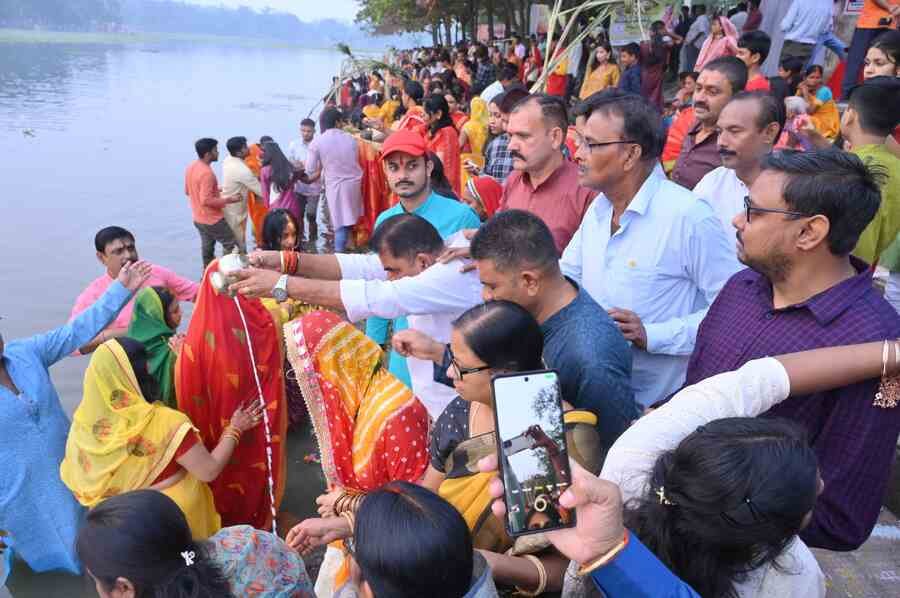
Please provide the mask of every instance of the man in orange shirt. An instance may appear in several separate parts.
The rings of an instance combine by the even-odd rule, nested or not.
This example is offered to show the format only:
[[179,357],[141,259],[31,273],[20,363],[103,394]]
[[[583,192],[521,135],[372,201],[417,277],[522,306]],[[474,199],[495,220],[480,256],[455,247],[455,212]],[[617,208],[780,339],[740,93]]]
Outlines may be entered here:
[[857,22],[848,53],[846,67],[841,87],[841,96],[843,100],[847,100],[851,88],[857,84],[860,72],[867,52],[871,44],[878,35],[889,29],[897,27],[900,22],[900,0],[865,0],[863,8]]
[[224,218],[223,206],[241,201],[241,196],[222,197],[216,177],[210,165],[218,159],[217,139],[203,138],[194,143],[198,159],[191,163],[186,172],[185,181],[185,193],[189,197],[193,221],[200,234],[202,255],[204,270],[215,257],[215,244],[220,242],[225,253],[229,253],[237,244],[234,234]]

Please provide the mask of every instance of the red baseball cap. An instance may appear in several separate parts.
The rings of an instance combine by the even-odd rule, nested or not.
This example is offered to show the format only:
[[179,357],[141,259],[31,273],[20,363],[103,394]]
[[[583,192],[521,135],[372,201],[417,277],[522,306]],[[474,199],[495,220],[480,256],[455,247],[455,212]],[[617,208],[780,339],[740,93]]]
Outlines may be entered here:
[[389,155],[395,152],[402,152],[417,157],[424,156],[427,152],[427,147],[425,139],[419,134],[408,130],[400,130],[390,135],[384,143],[382,147],[381,159],[383,160]]

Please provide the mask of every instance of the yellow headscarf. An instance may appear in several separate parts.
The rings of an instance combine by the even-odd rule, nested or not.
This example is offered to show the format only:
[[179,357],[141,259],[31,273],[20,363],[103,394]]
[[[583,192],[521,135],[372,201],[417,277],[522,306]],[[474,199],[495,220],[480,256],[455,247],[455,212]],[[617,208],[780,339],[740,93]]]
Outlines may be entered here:
[[463,130],[465,131],[471,147],[472,153],[482,155],[488,135],[488,107],[486,102],[480,97],[476,97],[471,100],[470,107],[470,118],[463,126]]
[[194,429],[187,416],[157,402],[150,404],[144,398],[126,353],[117,341],[109,340],[94,352],[85,375],[83,400],[75,412],[66,447],[66,455],[60,467],[61,478],[83,506],[92,507],[106,498],[133,490],[149,487],[171,461],[185,436]]

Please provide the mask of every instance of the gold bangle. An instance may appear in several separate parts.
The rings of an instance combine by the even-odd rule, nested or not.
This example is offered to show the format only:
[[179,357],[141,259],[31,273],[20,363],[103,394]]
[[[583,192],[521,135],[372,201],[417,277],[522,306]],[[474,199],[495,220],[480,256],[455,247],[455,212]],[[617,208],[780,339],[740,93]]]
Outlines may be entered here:
[[335,501],[333,504],[332,509],[335,515],[341,515],[344,510],[344,504],[350,495],[343,491]]
[[350,528],[351,537],[354,533],[355,525],[355,517],[350,511],[346,511],[340,514],[348,523]]
[[285,270],[285,255],[284,251],[279,251],[280,261],[280,271],[282,274],[286,273]]
[[578,569],[577,573],[578,577],[587,575],[610,562],[627,546],[629,539],[629,534],[626,528],[622,541],[608,552],[589,563],[583,565]]
[[525,596],[538,596],[545,592],[548,579],[546,569],[540,559],[533,555],[527,554],[522,556],[534,564],[538,572],[538,587],[533,591],[524,590],[520,587],[516,586],[516,591]]

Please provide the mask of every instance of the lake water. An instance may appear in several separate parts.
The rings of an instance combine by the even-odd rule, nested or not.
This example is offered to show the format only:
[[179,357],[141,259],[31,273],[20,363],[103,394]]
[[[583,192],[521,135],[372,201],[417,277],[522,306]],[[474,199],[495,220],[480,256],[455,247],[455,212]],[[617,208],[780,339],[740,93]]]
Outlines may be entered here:
[[[0,331],[9,339],[41,332],[65,322],[78,292],[104,271],[94,256],[93,237],[97,230],[111,224],[123,226],[135,233],[140,256],[197,280],[201,273],[199,242],[184,192],[184,169],[194,157],[193,141],[206,135],[220,140],[220,155],[227,155],[224,143],[230,136],[243,135],[252,141],[269,134],[285,148],[297,134],[298,125],[328,89],[332,76],[339,71],[342,55],[334,51],[248,47],[174,42],[149,45],[0,44],[0,142],[8,155],[2,161],[2,265],[0,269]],[[55,382],[69,411],[78,402],[85,358],[69,358],[52,369]]]
[[[184,192],[184,169],[196,156],[192,147],[196,138],[208,136],[219,139],[221,156],[226,154],[224,144],[228,137],[242,135],[254,140],[269,134],[286,149],[300,122],[317,103],[338,71],[343,56],[335,51],[247,47],[175,42],[147,45],[0,44],[0,141],[7,154],[0,169],[5,189],[0,204],[2,265],[0,274],[0,331],[7,340],[42,332],[64,323],[79,292],[104,270],[95,257],[93,238],[98,229],[115,223],[134,232],[141,257],[199,281],[202,270],[198,237]],[[302,455],[314,449],[306,432],[288,446],[294,471],[310,472],[290,479],[284,506],[303,516],[320,488],[314,466],[303,466]],[[90,584],[74,578],[51,574],[36,577],[20,573],[10,581],[16,597],[91,596]],[[71,356],[52,368],[51,373],[68,414],[80,402],[82,377],[88,358]]]

